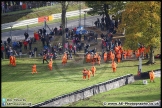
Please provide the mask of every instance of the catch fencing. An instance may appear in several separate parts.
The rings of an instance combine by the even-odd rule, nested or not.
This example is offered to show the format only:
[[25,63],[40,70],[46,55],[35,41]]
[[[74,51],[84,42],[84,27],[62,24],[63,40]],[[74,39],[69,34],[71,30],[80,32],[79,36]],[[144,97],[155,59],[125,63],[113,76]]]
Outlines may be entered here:
[[[13,22],[2,24],[1,25],[1,30],[8,29],[12,27],[12,28],[25,26],[40,23],[38,22],[42,22],[46,21],[44,20],[49,21],[57,19],[60,19],[61,17],[61,13],[57,13],[59,14],[53,14],[49,16],[45,16],[37,18],[30,19],[26,20]],[[74,11],[66,12],[66,17],[70,17],[77,16],[81,14],[83,14],[90,10],[92,8],[88,8],[86,9],[81,9],[81,11],[79,10]]]

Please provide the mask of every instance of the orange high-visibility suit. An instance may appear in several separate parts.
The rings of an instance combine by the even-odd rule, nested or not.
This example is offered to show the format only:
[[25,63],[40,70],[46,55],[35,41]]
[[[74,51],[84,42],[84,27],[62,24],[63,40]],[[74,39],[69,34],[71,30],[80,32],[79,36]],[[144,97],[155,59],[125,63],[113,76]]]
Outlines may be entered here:
[[140,55],[139,50],[139,49],[135,50],[136,59],[137,57],[138,59]]
[[116,51],[114,52],[118,52],[119,48],[119,46],[115,46],[114,50]]
[[96,71],[96,67],[94,65],[93,67],[92,65],[91,70],[93,77],[94,77]]
[[91,62],[91,55],[88,53],[86,57],[86,62],[89,63]]
[[95,62],[95,58],[91,58],[91,62],[94,67]]
[[83,79],[86,79],[87,74],[87,70],[85,69],[82,71],[83,75]]
[[108,61],[107,60],[107,52],[105,52],[104,55],[104,62]]
[[68,56],[67,58],[67,54],[65,51],[63,56],[65,56],[67,60]]
[[130,59],[131,58],[133,50],[127,50],[127,55]]
[[116,65],[115,60],[114,62],[113,60],[112,65],[113,72],[116,72],[117,63]]
[[121,55],[120,49],[116,55],[117,59],[117,62],[120,63]]
[[94,55],[94,62],[96,63],[97,62],[98,54],[96,52]]
[[88,81],[90,78],[91,74],[92,74],[90,70],[87,70]]
[[17,57],[13,56],[13,60],[12,65],[15,66],[16,66],[16,58]]
[[123,48],[120,44],[119,49],[122,54],[123,52]]
[[150,82],[153,81],[154,83],[155,74],[154,76],[154,72],[153,69],[150,73],[149,71],[150,81]]
[[36,67],[35,63],[32,67],[32,75],[34,73],[38,73]]
[[127,51],[123,50],[123,56],[125,60],[126,58],[126,52]]
[[64,55],[62,58],[62,63],[64,66],[67,62],[67,57]]
[[49,69],[52,70],[53,61],[51,60],[50,59],[48,66]]
[[100,65],[101,57],[99,54],[97,59],[98,61],[99,66]]
[[13,56],[10,56],[9,60],[10,60],[9,66],[10,65],[14,64],[13,63]]
[[111,52],[110,57],[112,61],[113,62],[115,58],[115,54]]

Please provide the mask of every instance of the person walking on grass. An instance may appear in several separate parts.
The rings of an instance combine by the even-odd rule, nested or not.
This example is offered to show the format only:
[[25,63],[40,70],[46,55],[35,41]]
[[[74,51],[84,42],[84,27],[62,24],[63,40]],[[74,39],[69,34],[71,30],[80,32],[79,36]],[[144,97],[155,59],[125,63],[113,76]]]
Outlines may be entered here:
[[37,67],[35,63],[32,67],[32,75],[34,73],[38,73],[36,67]]
[[94,77],[96,72],[96,67],[94,66],[91,67],[92,76]]
[[88,79],[89,80],[92,73],[91,71],[87,69],[87,73]]
[[16,66],[16,59],[15,55],[13,55],[13,59],[12,66]]
[[12,65],[13,63],[13,56],[11,54],[9,58],[10,62],[9,65]]
[[43,56],[43,65],[45,60],[48,64],[47,58],[47,55],[45,53]]
[[48,65],[48,67],[51,71],[52,69],[53,62],[51,58]]
[[87,74],[87,70],[84,68],[82,72],[83,74],[83,80],[86,79]]
[[115,61],[112,61],[112,67],[114,74],[116,71],[116,69],[117,65]]
[[150,81],[151,82],[155,82],[154,79],[155,77],[153,69],[150,73],[149,71]]

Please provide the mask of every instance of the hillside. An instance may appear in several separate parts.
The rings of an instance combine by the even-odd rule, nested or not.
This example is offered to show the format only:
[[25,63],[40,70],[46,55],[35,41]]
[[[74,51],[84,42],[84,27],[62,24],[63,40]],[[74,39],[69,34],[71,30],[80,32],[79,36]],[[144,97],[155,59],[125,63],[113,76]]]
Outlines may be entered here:
[[[32,9],[23,10],[19,11],[12,12],[10,13],[6,13],[1,15],[2,21],[1,19],[1,24],[12,22],[25,20],[29,19],[36,18],[43,16],[49,16],[53,14],[60,13],[61,13],[61,5],[57,4],[58,5],[44,7]],[[78,6],[77,1],[75,4],[75,2],[71,4],[70,4],[67,10],[67,12],[70,11],[78,10]],[[82,3],[81,8],[83,9],[87,8],[84,3]]]

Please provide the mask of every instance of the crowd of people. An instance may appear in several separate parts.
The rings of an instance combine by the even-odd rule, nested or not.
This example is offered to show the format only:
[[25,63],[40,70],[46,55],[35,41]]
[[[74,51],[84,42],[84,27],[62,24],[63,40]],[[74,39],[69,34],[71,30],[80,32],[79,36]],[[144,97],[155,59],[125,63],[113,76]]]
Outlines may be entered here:
[[[102,17],[101,22],[101,24],[99,20],[97,17],[97,21],[95,23],[96,27],[101,28],[101,32],[103,30],[103,24],[107,32],[106,34],[102,33],[101,33],[100,38],[101,36],[101,47],[102,51],[101,54],[97,52],[97,50],[95,46],[93,49],[89,49],[90,45],[90,42],[98,42],[98,34],[93,31],[87,31],[84,35],[81,31],[78,33],[76,33],[77,27],[74,28],[70,30],[69,28],[65,28],[66,40],[65,44],[63,45],[59,42],[57,43],[51,44],[55,36],[62,36],[62,28],[60,25],[59,30],[56,26],[54,29],[52,28],[51,32],[48,34],[45,28],[40,29],[36,32],[33,34],[38,34],[39,38],[35,38],[35,37],[31,38],[27,32],[24,33],[24,40],[16,42],[16,41],[12,42],[10,36],[6,41],[5,40],[3,46],[1,41],[1,50],[2,56],[4,51],[7,56],[8,60],[11,57],[19,55],[19,57],[22,53],[22,50],[27,51],[29,56],[29,58],[34,57],[35,53],[36,51],[37,53],[37,49],[36,47],[32,47],[33,43],[36,43],[39,39],[42,43],[42,49],[38,55],[43,57],[43,65],[46,60],[49,69],[52,70],[53,59],[57,59],[58,55],[62,55],[62,65],[65,66],[67,62],[68,59],[73,59],[73,55],[77,54],[77,52],[84,50],[84,55],[86,63],[92,63],[92,67],[95,69],[84,69],[83,72],[83,79],[87,79],[86,78],[87,75],[89,80],[90,78],[91,73],[94,77],[96,71],[95,64],[101,65],[101,59],[105,62],[109,62],[109,60],[112,64],[112,71],[116,73],[117,64],[121,62],[121,60],[129,58],[134,54],[138,59],[141,55],[141,57],[145,57],[148,53],[149,51],[149,47],[145,48],[141,43],[139,47],[136,51],[130,50],[132,49],[125,50],[123,49],[121,40],[119,39],[114,39],[113,36],[116,32],[115,33],[115,29],[118,26],[116,22],[111,21],[111,25],[107,26]],[[32,68],[32,73],[37,73],[36,68],[36,64],[34,64]],[[9,64],[13,64],[14,67],[15,65],[11,59]],[[66,49],[63,53],[63,47]]]

